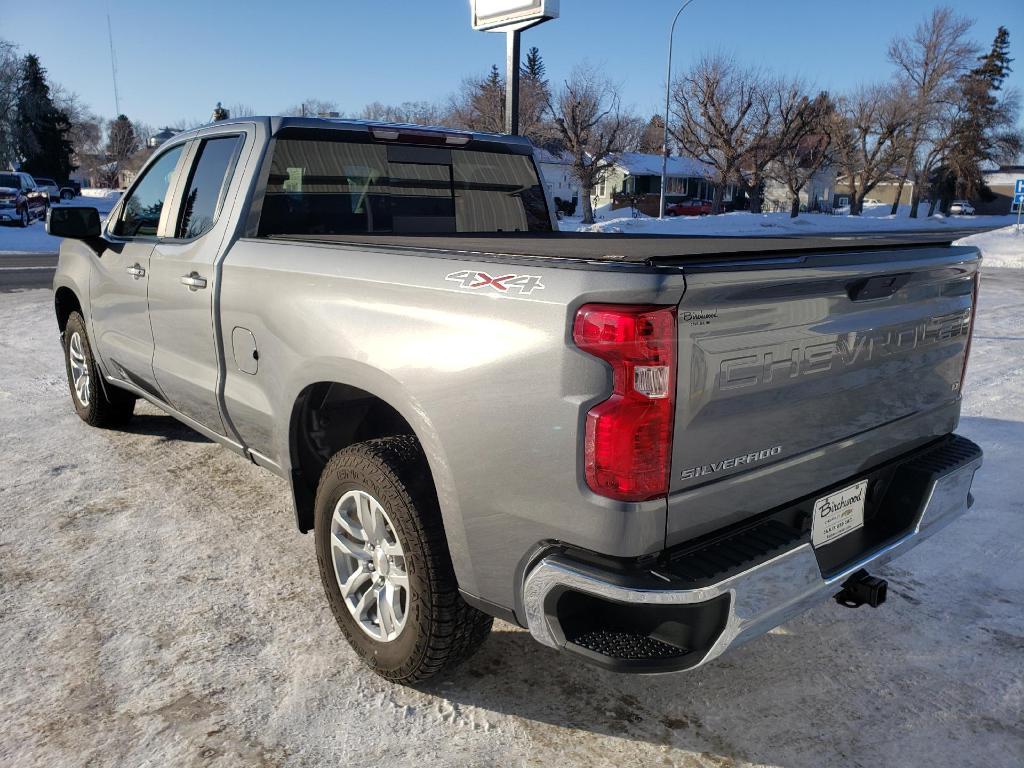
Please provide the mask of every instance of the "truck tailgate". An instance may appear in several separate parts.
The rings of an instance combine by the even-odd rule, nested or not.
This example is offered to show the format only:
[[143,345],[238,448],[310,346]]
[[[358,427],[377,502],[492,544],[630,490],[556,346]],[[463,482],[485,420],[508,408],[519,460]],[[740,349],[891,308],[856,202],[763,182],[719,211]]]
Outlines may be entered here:
[[676,544],[810,494],[953,430],[958,417],[961,379],[969,336],[979,258],[976,249],[960,247],[923,247],[886,251],[870,250],[684,267],[687,287],[679,309],[679,372],[666,545]]

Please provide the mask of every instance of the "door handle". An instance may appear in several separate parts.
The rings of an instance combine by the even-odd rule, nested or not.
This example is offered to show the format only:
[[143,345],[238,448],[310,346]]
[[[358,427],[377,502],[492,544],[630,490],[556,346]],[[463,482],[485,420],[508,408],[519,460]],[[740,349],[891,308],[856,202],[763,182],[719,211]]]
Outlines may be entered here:
[[207,280],[199,275],[197,272],[193,271],[188,275],[180,277],[180,282],[185,286],[189,287],[190,291],[206,288],[207,284]]
[[136,279],[143,277],[146,273],[145,269],[141,267],[141,265],[136,262],[133,266],[127,267],[125,271]]

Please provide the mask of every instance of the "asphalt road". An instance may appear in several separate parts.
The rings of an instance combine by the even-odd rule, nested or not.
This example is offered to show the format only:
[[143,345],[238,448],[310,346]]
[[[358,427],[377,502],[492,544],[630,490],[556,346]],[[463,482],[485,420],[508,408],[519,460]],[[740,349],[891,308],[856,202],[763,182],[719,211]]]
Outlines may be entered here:
[[5,293],[14,290],[33,288],[46,288],[51,286],[57,261],[57,254],[26,253],[6,253],[0,256],[0,293]]

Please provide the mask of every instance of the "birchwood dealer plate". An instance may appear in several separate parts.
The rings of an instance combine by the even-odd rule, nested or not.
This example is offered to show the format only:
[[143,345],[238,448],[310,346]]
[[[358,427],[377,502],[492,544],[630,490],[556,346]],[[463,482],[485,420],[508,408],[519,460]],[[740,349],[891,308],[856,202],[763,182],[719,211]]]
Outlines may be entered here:
[[868,480],[863,480],[855,484],[816,500],[814,504],[812,526],[812,544],[816,549],[864,526],[864,507]]

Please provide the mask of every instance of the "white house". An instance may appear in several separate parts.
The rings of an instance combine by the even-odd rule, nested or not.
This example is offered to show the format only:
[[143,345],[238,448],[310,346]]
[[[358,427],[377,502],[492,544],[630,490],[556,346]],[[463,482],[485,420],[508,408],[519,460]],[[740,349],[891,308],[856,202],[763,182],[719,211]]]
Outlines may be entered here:
[[535,148],[535,158],[539,167],[543,183],[552,196],[566,202],[578,201],[580,194],[579,184],[572,174],[572,159],[567,153],[555,154],[540,148]]

